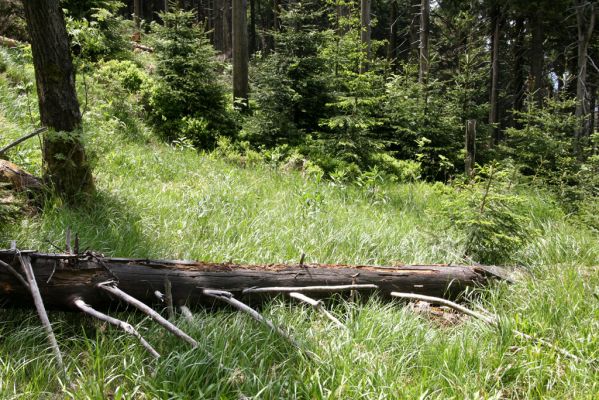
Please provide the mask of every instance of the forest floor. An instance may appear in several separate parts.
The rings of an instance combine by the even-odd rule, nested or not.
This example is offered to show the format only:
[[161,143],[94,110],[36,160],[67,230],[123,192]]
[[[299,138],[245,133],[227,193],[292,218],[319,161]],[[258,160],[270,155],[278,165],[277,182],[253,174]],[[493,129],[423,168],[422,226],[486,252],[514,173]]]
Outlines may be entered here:
[[[501,329],[491,328],[474,319],[448,325],[418,313],[398,302],[385,304],[375,299],[352,303],[333,298],[326,306],[350,329],[342,332],[313,310],[277,299],[264,308],[264,314],[293,334],[301,344],[317,354],[322,361],[312,361],[245,315],[229,311],[195,310],[193,323],[181,318],[176,322],[201,343],[198,349],[192,350],[136,314],[122,315],[145,335],[163,356],[155,362],[136,341],[116,330],[72,313],[50,313],[67,366],[67,376],[58,376],[35,313],[0,309],[0,398],[114,398],[273,398],[552,398],[591,399],[599,397],[599,250],[597,235],[572,223],[545,191],[530,189],[517,194],[525,199],[535,236],[510,258],[523,271],[516,284],[499,284],[481,292],[480,304],[501,316]],[[14,238],[22,248],[49,250],[62,245],[68,226],[79,235],[82,248],[125,257],[173,258],[245,262],[297,262],[303,252],[307,262],[331,262],[379,264],[463,262],[464,233],[454,229],[441,211],[445,199],[452,194],[439,184],[379,182],[374,189],[313,178],[266,163],[249,164],[228,161],[221,155],[200,153],[187,147],[166,145],[156,138],[132,109],[103,92],[99,86],[89,80],[83,133],[93,161],[98,192],[91,206],[79,210],[66,208],[57,200],[47,199],[42,212],[27,212],[0,226],[0,248]],[[37,106],[31,88],[15,86],[19,74],[31,75],[31,65],[21,68],[10,67],[0,77],[0,144],[32,130]],[[34,173],[40,172],[39,142],[32,140],[10,153],[11,160]],[[572,361],[547,348],[513,336],[510,327],[543,338],[583,358],[583,362]]]

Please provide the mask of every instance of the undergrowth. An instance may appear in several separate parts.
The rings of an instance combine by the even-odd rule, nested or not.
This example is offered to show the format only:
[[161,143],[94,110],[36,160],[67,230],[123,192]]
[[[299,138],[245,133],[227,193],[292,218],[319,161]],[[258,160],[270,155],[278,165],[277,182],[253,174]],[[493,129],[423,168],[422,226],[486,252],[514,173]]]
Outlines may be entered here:
[[[544,347],[513,337],[509,327],[547,339],[589,361],[599,358],[598,248],[596,234],[573,222],[546,191],[514,183],[506,200],[510,212],[520,217],[510,228],[530,232],[503,253],[503,263],[520,266],[517,284],[502,283],[481,292],[478,302],[501,316],[503,329],[497,331],[471,319],[454,326],[440,326],[395,302],[385,304],[375,299],[351,303],[334,297],[326,306],[350,329],[340,332],[310,308],[275,300],[264,308],[264,314],[294,334],[302,346],[316,353],[320,361],[309,361],[284,341],[244,315],[226,310],[195,310],[194,322],[176,321],[201,344],[193,351],[137,314],[124,314],[165,357],[153,362],[137,342],[112,328],[71,313],[50,313],[67,363],[67,377],[57,375],[41,328],[33,312],[0,309],[0,398],[140,398],[476,398],[596,398],[599,394],[598,365],[573,362]],[[70,209],[49,197],[37,213],[28,213],[0,225],[0,248],[15,238],[20,247],[51,251],[62,245],[67,227],[79,234],[81,247],[125,257],[177,258],[245,262],[297,262],[303,252],[307,261],[384,264],[466,262],[475,254],[470,230],[455,222],[449,201],[459,210],[480,210],[486,179],[476,188],[423,183],[394,183],[373,174],[352,185],[341,179],[323,180],[321,175],[289,170],[263,160],[250,165],[242,157],[231,163],[218,153],[200,153],[181,142],[170,146],[155,138],[132,99],[142,94],[123,90],[115,99],[109,85],[88,76],[84,125],[86,144],[92,155],[98,192],[92,204],[82,209]],[[32,81],[31,68],[16,72],[17,65],[8,58],[6,73],[0,75],[0,126],[2,144],[27,132],[37,118],[31,93],[13,90]],[[40,172],[39,143],[32,139],[10,152],[9,158],[36,174]],[[486,227],[485,204],[477,233]],[[491,214],[490,221],[500,227],[501,215]],[[86,92],[81,85],[82,104]]]

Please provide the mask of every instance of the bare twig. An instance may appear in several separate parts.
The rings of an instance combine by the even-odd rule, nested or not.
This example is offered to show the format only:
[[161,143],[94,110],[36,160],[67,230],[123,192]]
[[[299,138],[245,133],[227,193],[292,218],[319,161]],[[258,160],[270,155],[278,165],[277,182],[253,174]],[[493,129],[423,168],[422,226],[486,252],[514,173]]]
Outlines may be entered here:
[[391,292],[391,296],[402,298],[425,301],[432,303],[438,303],[446,306],[465,314],[481,320],[488,324],[492,325],[496,325],[496,317],[488,317],[475,311],[469,309],[454,302],[441,298],[430,296],[421,295],[410,293],[395,292]]
[[289,293],[290,297],[297,299],[310,305],[323,314],[333,322],[338,328],[346,329],[345,325],[344,325],[335,317],[324,308],[322,304],[322,301],[316,300],[297,292]]
[[124,292],[117,287],[113,286],[114,282],[110,281],[98,284],[97,287],[108,292],[123,301],[133,306],[153,319],[153,320],[176,336],[193,346],[194,348],[198,346],[197,341],[192,338],[180,329],[160,315],[160,314],[142,302]]
[[232,293],[225,291],[218,290],[204,289],[203,292],[206,295],[217,299],[227,303],[237,309],[250,315],[253,319],[266,325],[272,330],[290,342],[295,347],[303,351],[311,358],[315,357],[314,353],[301,348],[294,338],[280,328],[274,325],[274,323],[264,317],[257,311],[238,300],[233,297]]
[[30,290],[29,284],[27,282],[23,276],[10,265],[0,260],[0,266],[4,267],[6,269],[24,286],[29,290]]
[[376,289],[379,287],[374,284],[355,284],[351,285],[342,285],[320,286],[292,287],[268,287],[248,288],[243,290],[242,294],[264,293],[275,292],[287,293],[292,292],[330,292],[351,290],[370,289]]
[[72,302],[78,309],[87,314],[93,317],[118,327],[127,333],[133,335],[139,340],[142,345],[153,357],[158,358],[161,356],[139,333],[132,325],[124,321],[111,317],[96,310],[90,306],[85,303],[82,299],[76,299]]
[[46,127],[41,127],[30,133],[12,142],[1,149],[0,150],[0,156],[2,155],[10,149],[29,139],[38,135],[48,130],[47,129]]
[[[499,318],[495,315],[481,308],[488,316],[479,313],[469,309],[451,301],[436,297],[419,295],[408,293],[392,292],[391,295],[397,297],[415,299],[442,304],[460,312],[481,320],[490,325],[498,327]],[[557,352],[578,362],[586,361],[566,350],[559,347],[543,339],[537,338],[517,330],[511,330],[515,335],[545,346],[552,349]]]
[[179,308],[182,314],[188,322],[193,322],[193,315],[189,308],[187,306],[183,305],[182,304]]
[[35,277],[31,263],[30,257],[27,255],[23,255],[17,252],[21,265],[27,279],[29,285],[29,289],[42,324],[46,332],[47,338],[52,348],[56,358],[57,363],[62,371],[65,372],[62,355],[59,348],[42,299]]

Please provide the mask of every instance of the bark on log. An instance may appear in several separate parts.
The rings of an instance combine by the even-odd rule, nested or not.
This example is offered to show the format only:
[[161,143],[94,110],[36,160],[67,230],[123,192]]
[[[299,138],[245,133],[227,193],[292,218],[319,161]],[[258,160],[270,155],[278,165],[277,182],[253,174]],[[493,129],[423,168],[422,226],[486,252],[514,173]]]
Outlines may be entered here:
[[[72,310],[74,298],[80,298],[95,309],[105,309],[117,306],[116,302],[102,290],[97,287],[98,283],[114,279],[120,289],[147,304],[157,303],[154,291],[163,289],[165,277],[171,282],[173,301],[176,306],[186,304],[194,306],[214,304],[214,300],[204,294],[203,289],[225,290],[256,304],[277,293],[243,294],[243,289],[259,287],[298,287],[332,285],[373,284],[378,286],[378,291],[382,296],[389,297],[392,291],[408,292],[439,297],[455,298],[467,288],[488,284],[490,280],[504,278],[496,269],[481,266],[413,265],[393,267],[356,265],[309,264],[303,265],[293,264],[239,265],[240,264],[115,258],[106,258],[90,252],[78,255],[68,254],[43,254],[30,251],[21,251],[30,256],[41,294],[48,309]],[[5,268],[0,267],[0,305],[31,307],[31,300],[26,288]],[[15,267],[18,261],[13,250],[0,250],[0,260]],[[372,289],[361,291],[365,296],[378,292]],[[315,297],[322,297],[329,294],[320,292]]]
[[6,160],[0,159],[0,182],[7,183],[16,191],[30,190],[35,192],[39,191],[43,188],[43,184],[39,179],[23,170],[16,165]]

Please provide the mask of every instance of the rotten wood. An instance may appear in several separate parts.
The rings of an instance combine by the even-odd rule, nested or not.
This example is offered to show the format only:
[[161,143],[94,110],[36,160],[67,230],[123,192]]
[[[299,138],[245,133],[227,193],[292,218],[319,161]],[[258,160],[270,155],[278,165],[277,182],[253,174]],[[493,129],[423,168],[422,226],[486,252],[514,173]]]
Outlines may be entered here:
[[[213,304],[202,293],[202,289],[226,290],[237,297],[247,296],[251,304],[256,304],[284,291],[302,292],[307,287],[326,287],[323,292],[311,292],[314,297],[324,297],[333,291],[331,287],[351,288],[358,274],[361,290],[365,296],[376,294],[386,298],[393,291],[414,293],[451,299],[456,297],[466,289],[487,284],[494,279],[501,279],[495,270],[482,266],[438,265],[409,265],[393,267],[383,266],[328,264],[277,264],[249,265],[226,263],[110,258],[91,252],[80,254],[47,254],[28,251],[44,302],[48,309],[73,310],[72,298],[80,298],[95,309],[104,310],[119,304],[97,285],[102,282],[115,281],[121,290],[146,304],[156,303],[155,290],[164,291],[164,280],[167,275],[172,285],[173,306],[189,305],[194,307]],[[28,292],[6,268],[0,268],[0,302],[8,306],[31,307],[31,300]],[[16,268],[15,250],[0,250],[0,260]],[[255,292],[264,288],[277,288],[277,291]],[[372,285],[367,288],[361,285]]]
[[0,182],[8,183],[16,191],[22,191],[26,190],[37,191],[41,190],[43,187],[41,180],[23,170],[16,165],[6,160],[0,159]]
[[14,39],[3,36],[0,36],[0,46],[11,48],[13,48],[21,46],[25,44],[25,43],[19,41]]

